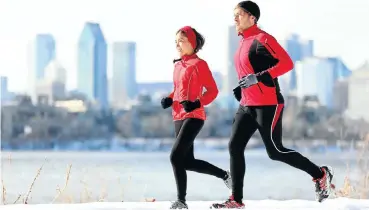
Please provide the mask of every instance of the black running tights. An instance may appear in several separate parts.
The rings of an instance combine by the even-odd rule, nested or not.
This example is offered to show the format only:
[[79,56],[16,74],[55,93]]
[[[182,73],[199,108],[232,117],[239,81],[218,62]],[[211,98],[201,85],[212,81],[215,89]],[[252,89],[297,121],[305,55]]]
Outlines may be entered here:
[[277,104],[279,105],[263,106],[240,106],[235,116],[229,145],[230,161],[230,169],[233,183],[232,190],[234,199],[239,202],[243,199],[243,190],[245,170],[245,162],[244,151],[249,140],[257,129],[260,133],[270,159],[280,161],[290,165],[291,166],[304,171],[309,174],[314,178],[321,178],[323,174],[319,167],[303,156],[299,153],[293,150],[285,148],[282,144],[282,124],[283,104]]
[[185,201],[186,194],[187,188],[187,175],[186,170],[212,175],[219,178],[224,178],[228,174],[223,170],[203,160],[195,159],[194,154],[194,149],[193,144],[196,137],[200,131],[204,124],[204,121],[200,119],[191,118],[180,121],[174,121],[176,139],[171,152],[170,159],[172,166],[176,182],[177,188],[177,195],[179,200]]

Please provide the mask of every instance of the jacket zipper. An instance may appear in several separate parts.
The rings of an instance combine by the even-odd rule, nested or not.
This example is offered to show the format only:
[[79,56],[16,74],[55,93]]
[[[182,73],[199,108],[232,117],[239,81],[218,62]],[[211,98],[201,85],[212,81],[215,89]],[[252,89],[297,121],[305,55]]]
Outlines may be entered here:
[[[238,53],[239,57],[239,63],[238,63],[240,70],[242,66],[241,65],[241,54],[244,41],[244,38],[242,38],[241,45]],[[243,92],[241,87],[241,98],[245,98],[243,96]]]
[[[241,61],[241,55],[244,39],[243,37],[242,39],[241,46],[239,54],[239,61]],[[261,93],[263,94],[263,92],[259,84],[257,82],[257,85]],[[249,72],[247,71],[248,74],[251,74],[253,72]],[[242,65],[240,64],[239,64],[240,66]]]
[[267,42],[265,42],[266,46],[267,44],[269,48],[275,55],[275,52]]
[[[181,68],[180,70],[176,72],[175,77],[176,85],[178,83],[180,79],[179,74],[180,76],[180,72]],[[183,61],[178,61],[181,62]],[[176,92],[178,92],[177,90]]]

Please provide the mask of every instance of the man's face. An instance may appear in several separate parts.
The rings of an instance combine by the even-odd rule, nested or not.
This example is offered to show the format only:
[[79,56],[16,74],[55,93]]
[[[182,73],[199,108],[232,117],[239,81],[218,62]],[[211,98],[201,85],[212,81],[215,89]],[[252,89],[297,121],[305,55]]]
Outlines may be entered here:
[[240,7],[236,7],[234,11],[234,18],[236,26],[236,30],[238,33],[242,33],[245,30],[254,25],[255,21],[255,17],[250,14],[241,8]]

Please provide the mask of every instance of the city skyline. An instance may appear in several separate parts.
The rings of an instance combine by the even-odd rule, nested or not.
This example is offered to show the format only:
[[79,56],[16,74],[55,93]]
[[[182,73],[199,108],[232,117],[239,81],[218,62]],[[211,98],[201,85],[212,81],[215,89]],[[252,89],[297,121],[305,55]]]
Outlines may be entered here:
[[[0,60],[1,75],[9,77],[9,91],[23,91],[27,89],[27,77],[17,77],[29,74],[29,60],[28,43],[39,33],[49,33],[54,35],[57,43],[57,50],[56,57],[68,71],[68,89],[75,89],[77,80],[76,69],[77,38],[86,21],[95,21],[100,23],[108,44],[108,57],[111,57],[111,43],[117,41],[133,41],[137,43],[137,82],[162,81],[170,81],[173,67],[171,61],[175,56],[174,41],[174,33],[181,25],[191,25],[198,29],[206,37],[206,43],[203,51],[198,54],[207,60],[212,71],[219,70],[224,74],[226,70],[226,53],[218,53],[225,51],[227,27],[233,24],[233,9],[238,1],[231,0],[227,2],[204,0],[199,1],[191,0],[185,4],[181,4],[181,9],[189,11],[193,15],[188,17],[176,15],[178,9],[176,0],[168,1],[162,0],[154,2],[146,2],[144,7],[140,7],[140,2],[117,1],[111,0],[108,5],[98,0],[86,1],[82,0],[74,3],[64,2],[57,0],[51,1],[37,0],[30,2],[21,2],[24,7],[19,7],[20,0],[5,0],[3,5],[0,9],[0,24],[5,31],[0,36],[0,55],[4,58]],[[368,33],[360,22],[369,17],[365,12],[369,6],[368,2],[358,0],[349,2],[328,0],[323,2],[314,0],[308,2],[296,0],[292,1],[284,0],[277,3],[270,0],[258,0],[262,12],[260,23],[265,30],[281,40],[291,33],[299,34],[301,38],[314,40],[314,54],[318,56],[340,56],[350,69],[355,69],[368,59],[364,50],[357,46],[351,44],[356,40],[361,40],[361,45],[369,45]],[[108,65],[108,75],[111,75],[111,65],[109,60]],[[153,51],[161,50],[157,56],[153,56]],[[24,17],[27,17],[27,25],[24,25]],[[165,3],[165,8],[156,6]],[[214,22],[218,24],[208,24]]]
[[108,90],[107,65],[107,59],[108,61],[107,52],[107,45],[105,37],[100,25],[97,23],[92,23],[90,22],[85,24],[83,29],[80,35],[78,44],[77,71],[77,90],[82,93],[86,95],[88,99],[93,101],[103,108],[109,107]]
[[34,45],[32,50],[33,52],[32,59],[34,63],[33,68],[34,77],[35,81],[43,79],[45,75],[45,69],[48,64],[53,60],[55,59],[56,55],[56,43],[54,38],[53,35],[49,34],[38,34],[36,37]]
[[112,90],[110,90],[111,94],[111,100],[114,104],[121,105],[125,103],[130,99],[134,99],[138,94],[137,90],[136,75],[136,42],[114,42],[112,48],[113,46],[112,65],[112,78],[110,81]]

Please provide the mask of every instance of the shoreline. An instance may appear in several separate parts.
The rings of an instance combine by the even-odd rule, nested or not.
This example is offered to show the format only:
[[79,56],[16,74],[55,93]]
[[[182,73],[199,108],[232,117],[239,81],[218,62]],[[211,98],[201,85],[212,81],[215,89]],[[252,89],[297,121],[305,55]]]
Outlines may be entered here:
[[[123,152],[136,151],[168,151],[171,147],[173,143],[173,138],[141,138],[123,139],[113,138],[112,140],[98,139],[87,140],[58,143],[27,142],[24,144],[5,144],[2,141],[2,151],[112,151],[110,152],[119,151]],[[284,146],[292,149],[309,150],[318,152],[327,150],[332,151],[353,151],[358,150],[364,146],[366,142],[358,140],[357,141],[339,140],[324,140],[320,139],[312,140],[293,140],[285,139],[283,142]],[[228,138],[212,138],[202,139],[200,138],[195,140],[195,147],[200,150],[218,150],[220,151],[228,149]],[[264,145],[261,139],[252,138],[248,144],[247,149],[263,149]]]

